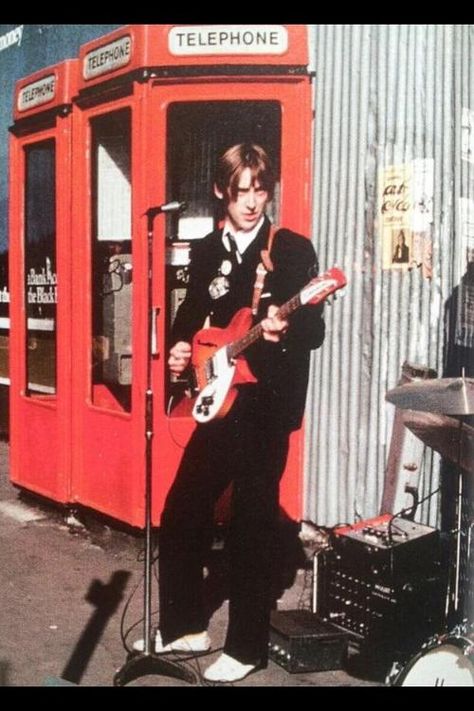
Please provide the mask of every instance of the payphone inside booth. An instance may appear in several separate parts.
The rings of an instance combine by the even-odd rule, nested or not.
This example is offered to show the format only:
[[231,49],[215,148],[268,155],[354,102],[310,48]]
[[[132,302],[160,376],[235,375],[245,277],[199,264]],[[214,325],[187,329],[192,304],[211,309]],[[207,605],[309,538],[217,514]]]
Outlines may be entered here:
[[68,60],[62,63],[42,70],[17,82],[14,100],[14,123],[11,128],[10,151],[10,247],[9,271],[11,297],[10,312],[10,469],[12,482],[58,501],[67,502],[69,495],[70,473],[70,307],[70,205],[72,121],[71,117],[72,97],[76,91],[76,60]]
[[[68,252],[71,290],[67,316],[70,330],[67,356],[70,360],[69,492],[69,500],[95,509],[133,526],[144,526],[145,446],[145,395],[149,361],[153,386],[153,523],[159,524],[163,503],[196,422],[174,405],[187,384],[171,379],[167,366],[171,324],[186,293],[191,245],[216,228],[222,216],[213,194],[214,167],[220,152],[234,144],[247,141],[261,144],[270,155],[278,176],[275,194],[267,212],[273,222],[310,237],[312,90],[308,61],[307,25],[129,25],[82,46],[77,65],[77,88],[72,103],[71,201],[68,210],[71,221],[70,241],[60,249]],[[292,518],[302,517],[302,431],[293,432],[287,468],[281,487],[281,504]],[[186,211],[155,214],[150,235],[149,211],[171,201],[186,202]],[[153,344],[147,343],[147,302],[149,282],[153,309]],[[66,192],[56,182],[58,200],[63,203]],[[148,270],[148,243],[152,238],[152,262]],[[41,173],[48,175],[44,155]],[[45,264],[45,278],[54,268]]]

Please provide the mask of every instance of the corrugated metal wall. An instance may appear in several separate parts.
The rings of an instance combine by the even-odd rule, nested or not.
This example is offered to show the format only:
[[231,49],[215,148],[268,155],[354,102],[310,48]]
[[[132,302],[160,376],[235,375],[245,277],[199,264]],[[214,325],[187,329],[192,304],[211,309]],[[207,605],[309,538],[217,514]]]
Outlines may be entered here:
[[[460,198],[474,198],[474,164],[460,154],[463,107],[474,111],[474,26],[426,25],[312,26],[315,50],[314,239],[322,269],[337,264],[345,270],[349,283],[344,297],[326,309],[328,333],[324,347],[314,355],[307,404],[305,478],[305,516],[323,526],[379,514],[394,408],[384,400],[386,392],[397,385],[404,360],[443,371],[444,305],[465,270],[466,227],[461,224]],[[382,269],[382,241],[378,212],[379,172],[390,165],[410,164],[416,159],[425,159],[432,168],[434,189],[432,218],[433,278],[427,278],[419,267],[409,270]],[[439,459],[427,450],[422,467],[422,490],[425,495],[438,487]],[[439,500],[436,495],[422,506],[422,520],[436,526]]]

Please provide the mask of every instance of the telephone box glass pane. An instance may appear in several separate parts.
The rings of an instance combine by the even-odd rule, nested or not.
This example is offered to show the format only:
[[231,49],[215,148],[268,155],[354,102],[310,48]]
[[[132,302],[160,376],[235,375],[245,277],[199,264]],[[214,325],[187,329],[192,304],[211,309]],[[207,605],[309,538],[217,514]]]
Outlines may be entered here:
[[[188,275],[189,247],[192,240],[202,238],[216,228],[222,216],[221,203],[213,195],[214,170],[218,156],[228,148],[238,143],[249,142],[261,145],[271,157],[277,178],[273,200],[267,207],[267,214],[274,223],[278,225],[279,209],[281,150],[281,104],[277,101],[238,101],[177,102],[170,105],[167,118],[167,200],[177,200],[186,202],[186,210],[180,214],[173,213],[168,216],[167,233],[169,240],[167,250],[168,346],[172,346],[170,332],[178,307],[185,297]],[[165,409],[172,414],[174,406],[188,386],[188,379],[176,379],[172,377],[165,394]],[[182,414],[179,407],[174,414]]]
[[131,228],[131,123],[129,110],[124,110],[100,116],[91,122],[92,142],[92,266],[93,270],[92,289],[92,388],[94,404],[119,411],[131,411],[132,356],[132,251]]
[[56,257],[56,211],[55,176],[55,146],[53,140],[27,147],[25,153],[25,258],[27,331],[26,356],[27,394],[32,395],[54,395],[56,391],[56,316],[57,294]]

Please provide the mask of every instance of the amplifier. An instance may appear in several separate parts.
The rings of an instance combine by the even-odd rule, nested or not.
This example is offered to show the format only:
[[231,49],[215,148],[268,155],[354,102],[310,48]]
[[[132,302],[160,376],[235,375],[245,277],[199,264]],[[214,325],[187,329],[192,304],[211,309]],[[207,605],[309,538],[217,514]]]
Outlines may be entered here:
[[321,671],[340,669],[343,665],[347,654],[348,640],[348,635],[331,623],[318,619],[316,615],[307,610],[288,610],[286,611],[272,611],[271,616],[269,651],[269,658],[277,663],[290,673]]
[[353,525],[336,528],[334,532],[334,548],[349,560],[352,555],[356,556],[358,566],[362,559],[370,564],[370,568],[383,575],[388,572],[391,577],[398,579],[420,574],[420,568],[431,568],[440,555],[439,546],[439,531],[430,527],[404,518],[394,518],[390,513],[375,518],[359,522]]
[[413,648],[441,628],[445,597],[444,577],[441,571],[439,533],[436,529],[404,519],[395,519],[389,514],[335,530],[331,549],[315,557],[315,570],[313,611],[347,631],[361,649],[370,649],[377,655],[385,649],[395,652]]

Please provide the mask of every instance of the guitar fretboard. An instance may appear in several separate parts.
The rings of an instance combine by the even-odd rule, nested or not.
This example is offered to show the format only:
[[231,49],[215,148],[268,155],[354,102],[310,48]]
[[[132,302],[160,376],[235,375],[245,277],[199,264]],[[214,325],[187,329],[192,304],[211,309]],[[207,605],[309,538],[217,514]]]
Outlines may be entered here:
[[[241,338],[231,343],[227,347],[227,355],[230,360],[235,358],[256,341],[263,336],[263,329],[260,322],[252,328]],[[301,299],[299,293],[280,307],[276,313],[278,317],[284,320],[292,313],[301,306]]]

